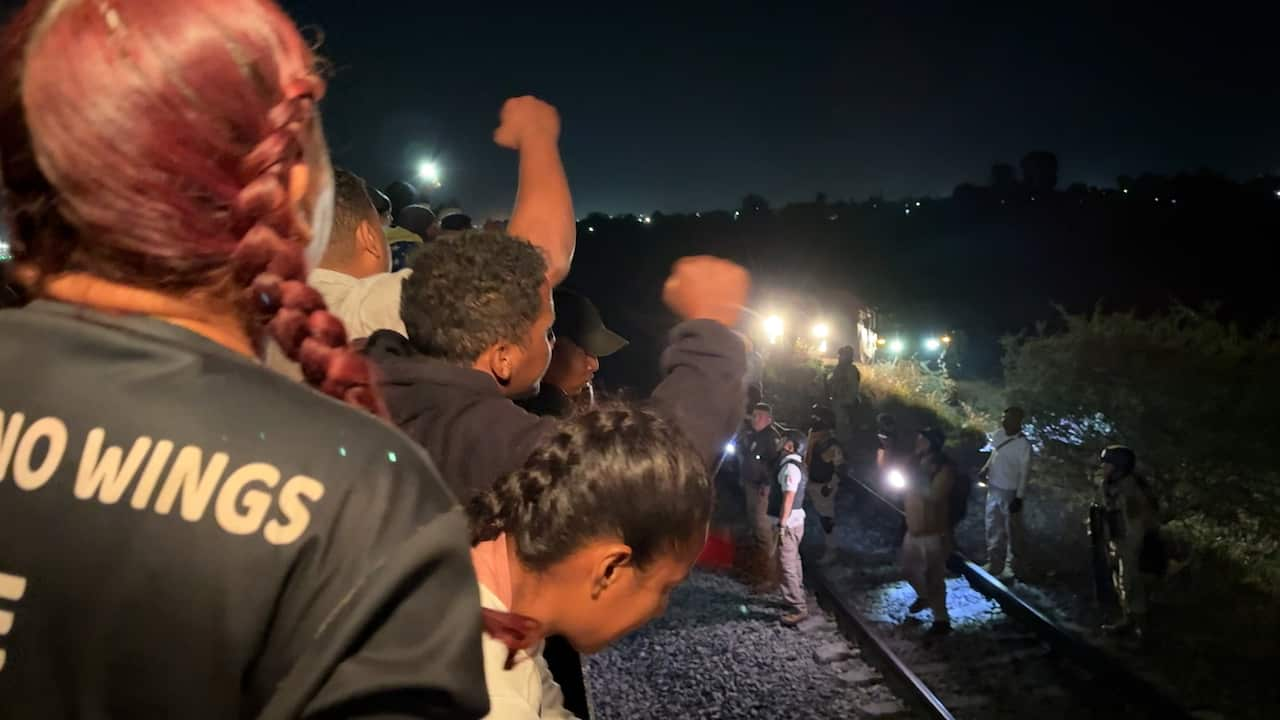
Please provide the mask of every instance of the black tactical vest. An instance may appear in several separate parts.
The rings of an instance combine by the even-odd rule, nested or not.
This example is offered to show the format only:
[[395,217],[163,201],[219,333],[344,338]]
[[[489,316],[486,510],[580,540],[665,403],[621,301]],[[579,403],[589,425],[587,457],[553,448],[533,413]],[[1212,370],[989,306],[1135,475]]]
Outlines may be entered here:
[[[777,474],[781,474],[782,469],[790,464],[796,466],[801,471],[801,479],[796,491],[792,509],[803,509],[804,496],[808,480],[808,472],[803,462],[796,459],[786,459],[780,464]],[[776,478],[771,489],[768,513],[770,517],[780,517],[783,498],[785,491],[781,484],[777,482]]]

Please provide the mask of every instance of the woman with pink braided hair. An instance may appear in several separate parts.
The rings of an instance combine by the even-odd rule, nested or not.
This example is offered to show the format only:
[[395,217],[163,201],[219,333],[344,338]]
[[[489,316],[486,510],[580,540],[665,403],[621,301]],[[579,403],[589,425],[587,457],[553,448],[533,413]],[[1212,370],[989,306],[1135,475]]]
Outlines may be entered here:
[[[333,180],[317,107],[325,88],[310,49],[288,17],[270,0],[30,0],[1,36],[0,167],[17,279],[33,302],[0,312],[0,594],[0,693],[6,717],[481,717],[487,710],[479,644],[481,622],[464,518],[425,453],[381,419],[387,414],[365,359],[348,349],[345,330],[304,278],[325,249],[333,207]],[[265,370],[258,359],[269,337],[300,365],[310,389]]]

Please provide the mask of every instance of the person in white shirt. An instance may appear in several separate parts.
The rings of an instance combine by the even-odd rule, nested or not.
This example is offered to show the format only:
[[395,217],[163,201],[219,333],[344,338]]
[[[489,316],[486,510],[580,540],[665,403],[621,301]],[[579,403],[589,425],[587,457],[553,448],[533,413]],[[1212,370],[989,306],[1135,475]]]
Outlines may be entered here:
[[391,255],[381,222],[363,179],[345,170],[335,170],[334,224],[330,244],[317,267],[308,277],[308,282],[320,292],[331,311],[343,321],[352,340],[363,338],[382,328],[404,330],[398,311],[398,300],[404,273],[390,274]]
[[1010,579],[1014,574],[1015,545],[1019,536],[1015,531],[1029,477],[1032,454],[1031,444],[1023,432],[1025,413],[1021,407],[1010,407],[1003,414],[1002,425],[991,438],[992,452],[980,474],[987,485],[987,497],[985,509],[985,521],[988,561],[984,568],[991,574]]
[[469,502],[468,510],[473,542],[472,557],[486,623],[482,644],[491,720],[573,719],[542,655],[545,636],[562,635],[581,653],[595,653],[665,612],[670,593],[684,581],[705,544],[713,501],[712,483],[700,453],[674,422],[639,404],[609,402],[566,421],[521,467]]
[[782,456],[777,477],[778,488],[771,494],[769,516],[778,529],[779,561],[781,572],[781,595],[792,611],[781,618],[784,625],[794,625],[807,618],[807,606],[800,553],[800,544],[804,534],[805,514],[803,507],[808,472],[803,463],[804,436],[797,431],[789,431],[783,440]]

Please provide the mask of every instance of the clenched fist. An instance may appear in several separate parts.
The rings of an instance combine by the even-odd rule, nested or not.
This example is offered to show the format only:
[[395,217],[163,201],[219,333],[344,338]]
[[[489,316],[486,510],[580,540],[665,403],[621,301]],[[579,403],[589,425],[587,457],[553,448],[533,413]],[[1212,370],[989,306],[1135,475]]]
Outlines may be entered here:
[[530,140],[544,139],[554,143],[558,140],[560,129],[560,121],[556,109],[548,103],[532,96],[524,96],[507,100],[500,113],[500,125],[494,133],[494,142],[503,147],[517,150]]
[[693,256],[678,260],[664,286],[663,299],[667,306],[682,319],[712,319],[730,328],[736,325],[744,306],[750,286],[750,275],[744,268],[730,261],[710,256]]

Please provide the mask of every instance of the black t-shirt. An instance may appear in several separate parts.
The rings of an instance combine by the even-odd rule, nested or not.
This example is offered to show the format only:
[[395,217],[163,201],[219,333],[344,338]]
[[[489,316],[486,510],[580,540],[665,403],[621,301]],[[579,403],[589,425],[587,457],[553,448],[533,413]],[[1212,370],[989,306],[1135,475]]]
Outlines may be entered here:
[[480,618],[464,520],[427,456],[411,440],[378,420],[286,379],[196,334],[158,320],[135,316],[111,316],[57,303],[37,302],[23,309],[0,311],[0,627],[0,717],[234,718],[256,716],[268,706],[272,716],[480,717],[487,711],[480,646]]

